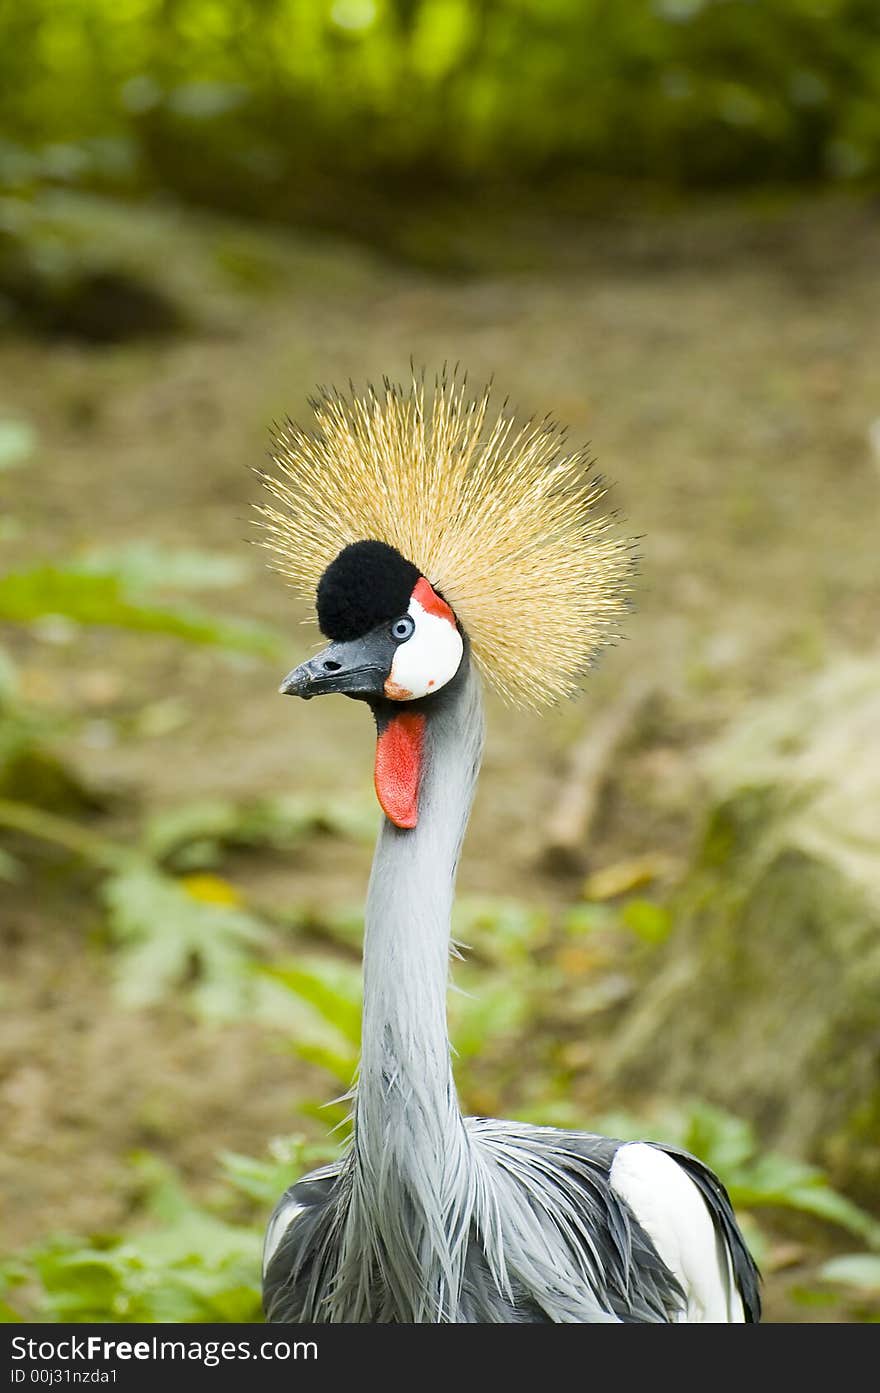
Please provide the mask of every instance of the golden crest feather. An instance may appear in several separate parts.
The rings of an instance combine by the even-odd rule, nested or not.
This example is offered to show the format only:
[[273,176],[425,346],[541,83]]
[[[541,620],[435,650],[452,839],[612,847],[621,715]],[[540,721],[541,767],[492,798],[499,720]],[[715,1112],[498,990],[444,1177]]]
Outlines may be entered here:
[[368,539],[387,542],[412,562],[449,603],[469,638],[476,663],[502,695],[516,704],[538,707],[571,694],[601,647],[614,639],[625,610],[633,569],[632,542],[615,534],[614,519],[597,508],[606,491],[584,451],[566,452],[563,432],[548,420],[519,427],[505,407],[490,417],[490,387],[472,396],[464,379],[442,377],[427,404],[424,380],[414,379],[408,391],[391,383],[349,397],[327,392],[313,403],[317,429],[310,434],[291,422],[275,430],[272,455],[277,471],[260,476],[278,506],[257,504],[264,545],[275,554],[275,565],[304,595],[313,596],[322,573],[347,544]]

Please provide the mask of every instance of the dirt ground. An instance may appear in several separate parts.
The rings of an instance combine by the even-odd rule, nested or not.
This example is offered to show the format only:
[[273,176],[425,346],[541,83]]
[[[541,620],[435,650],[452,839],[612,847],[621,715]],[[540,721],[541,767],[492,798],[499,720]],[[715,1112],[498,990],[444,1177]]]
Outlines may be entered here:
[[[512,712],[490,701],[488,752],[460,875],[460,890],[555,903],[574,897],[579,883],[537,869],[538,831],[553,806],[567,745],[634,674],[657,686],[659,710],[651,738],[623,756],[596,829],[592,866],[656,850],[686,856],[696,808],[692,752],[752,696],[777,690],[834,652],[874,646],[880,591],[877,545],[880,464],[869,434],[880,413],[880,223],[876,208],[814,202],[630,218],[626,221],[510,230],[498,270],[451,279],[384,262],[378,255],[330,240],[268,233],[164,211],[85,214],[186,305],[193,328],[170,341],[111,348],[0,338],[0,411],[27,417],[39,431],[39,453],[28,467],[6,475],[5,566],[65,559],[89,546],[144,539],[247,557],[253,570],[247,586],[198,599],[204,606],[270,622],[289,635],[289,660],[279,668],[155,638],[93,629],[12,636],[27,698],[61,717],[73,709],[86,720],[61,746],[91,780],[120,797],[104,827],[123,830],[134,814],[206,795],[248,797],[297,789],[363,793],[371,783],[372,740],[345,704],[280,702],[277,681],[312,645],[303,610],[246,544],[269,422],[288,414],[303,421],[314,384],[406,375],[410,358],[430,368],[461,360],[475,382],[491,375],[525,414],[551,412],[591,446],[633,533],[641,534],[641,576],[628,641],[608,654],[579,700],[546,717]],[[220,1028],[197,1024],[178,1006],[124,1013],[113,1001],[85,892],[46,859],[44,873],[2,893],[3,974],[1,1036],[3,1247],[14,1247],[52,1231],[112,1228],[134,1201],[118,1159],[145,1147],[170,1157],[196,1185],[208,1185],[219,1148],[260,1153],[271,1136],[299,1127],[297,1097],[326,1086],[248,1022]],[[241,866],[241,884],[263,902],[359,898],[369,866],[368,846],[314,842],[287,865],[267,857]],[[797,1272],[770,1278],[770,1319],[804,1319],[786,1296]]]

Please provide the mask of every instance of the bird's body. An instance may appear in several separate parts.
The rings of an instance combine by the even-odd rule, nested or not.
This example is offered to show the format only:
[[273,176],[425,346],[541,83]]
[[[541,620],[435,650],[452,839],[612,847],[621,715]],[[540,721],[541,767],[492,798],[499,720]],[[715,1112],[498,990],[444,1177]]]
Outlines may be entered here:
[[334,643],[289,676],[281,690],[306,697],[334,689],[368,701],[377,723],[376,788],[385,814],[376,849],[366,908],[362,1055],[354,1097],[352,1142],[341,1160],[302,1179],[283,1196],[270,1221],[265,1247],[264,1302],[269,1320],[300,1322],[743,1322],[759,1318],[757,1275],[720,1182],[696,1159],[673,1149],[484,1118],[462,1118],[452,1073],[446,1019],[451,917],[456,871],[480,763],[483,739],[482,697],[467,630],[422,572],[380,539],[352,541],[329,563],[318,588],[319,620]]
[[[342,1322],[573,1323],[741,1323],[756,1320],[760,1309],[753,1266],[736,1229],[728,1200],[711,1171],[686,1153],[652,1145],[483,1118],[462,1119],[469,1165],[482,1179],[468,1230],[454,1256],[456,1278],[450,1285],[447,1275],[449,1256],[445,1235],[413,1280],[394,1280],[394,1274],[370,1259],[366,1247],[343,1269],[341,1236],[349,1225],[357,1163],[354,1153],[303,1178],[283,1195],[268,1227],[264,1296],[267,1319],[284,1323]],[[500,1199],[501,1212],[479,1213],[483,1194]],[[488,1249],[482,1225],[495,1219],[494,1251]],[[506,1216],[527,1216],[526,1233],[521,1222],[506,1227]],[[412,1211],[410,1231],[423,1224]]]

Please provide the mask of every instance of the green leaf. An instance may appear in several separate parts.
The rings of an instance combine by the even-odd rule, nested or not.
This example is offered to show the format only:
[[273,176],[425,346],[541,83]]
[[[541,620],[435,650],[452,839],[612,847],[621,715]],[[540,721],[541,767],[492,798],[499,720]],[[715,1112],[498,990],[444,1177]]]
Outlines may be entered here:
[[753,1130],[749,1122],[728,1112],[704,1103],[693,1103],[687,1113],[682,1145],[703,1159],[715,1170],[733,1178],[741,1167],[754,1155],[756,1142]]
[[586,935],[607,927],[614,921],[614,915],[607,905],[595,902],[575,904],[565,909],[561,918],[561,928],[566,937],[580,939]]
[[[39,1285],[41,1318],[78,1322],[254,1322],[260,1320],[260,1257],[266,1213],[283,1192],[303,1171],[330,1158],[328,1146],[315,1147],[298,1136],[274,1141],[265,1160],[228,1153],[220,1159],[228,1193],[214,1206],[199,1205],[189,1196],[176,1171],[161,1159],[144,1153],[132,1161],[145,1193],[145,1208],[139,1227],[124,1236],[98,1235],[88,1238],[61,1235],[48,1238],[0,1273],[8,1285],[15,1281],[30,1290]],[[239,1209],[243,1198],[254,1203],[258,1211],[253,1223],[230,1222],[221,1210],[234,1202]]]
[[163,547],[148,541],[92,548],[71,564],[71,570],[83,574],[115,577],[126,590],[139,592],[190,589],[227,588],[241,583],[249,575],[249,568],[242,559],[193,549],[178,549]]
[[622,923],[646,943],[653,946],[664,942],[669,935],[672,925],[672,918],[669,909],[652,901],[641,899],[634,899],[625,904],[620,913]]
[[21,419],[13,418],[0,418],[0,472],[19,467],[27,462],[35,451],[37,443],[37,433],[31,424]]
[[302,1173],[328,1161],[335,1155],[335,1148],[325,1142],[317,1145],[306,1141],[300,1134],[289,1137],[273,1139],[269,1146],[269,1158],[260,1158],[228,1152],[222,1152],[219,1158],[225,1179],[240,1193],[257,1203],[262,1211],[269,1211],[284,1191]]
[[189,1204],[182,1222],[141,1233],[129,1241],[112,1240],[110,1248],[87,1247],[68,1252],[63,1241],[34,1252],[33,1265],[42,1285],[46,1313],[55,1320],[81,1322],[129,1320],[139,1322],[253,1321],[259,1319],[259,1264],[261,1237],[257,1230],[229,1224]]
[[346,1053],[334,1050],[323,1044],[310,1042],[304,1042],[296,1044],[295,1051],[297,1056],[307,1062],[318,1066],[328,1072],[342,1089],[349,1089],[355,1077],[358,1063],[358,1055],[356,1050]]
[[232,801],[217,799],[206,799],[177,806],[153,815],[147,821],[143,841],[149,855],[159,861],[164,861],[194,844],[209,846],[231,841],[242,820],[240,811]]
[[313,836],[326,833],[359,839],[375,836],[377,815],[371,802],[358,798],[340,799],[302,795],[280,796],[241,805],[224,799],[206,799],[164,811],[150,818],[146,827],[145,845],[151,857],[176,865],[215,864],[221,846],[266,847],[287,852]]
[[[473,993],[455,990],[450,997],[449,1008],[451,1031],[457,1057],[464,1064],[472,1060],[478,1060],[494,1041],[515,1038],[515,1032],[526,1023],[529,1007],[529,998],[526,990],[518,990],[506,975],[496,973],[487,978],[483,972],[473,983]],[[470,976],[463,971],[457,974],[457,981],[468,982]]]
[[209,1019],[232,1019],[246,1009],[253,999],[253,950],[264,942],[267,930],[259,920],[234,904],[212,903],[188,893],[186,885],[147,866],[135,866],[110,877],[102,888],[111,930],[119,946],[114,965],[117,992],[125,1004],[144,1007],[187,982],[195,969],[196,981],[189,991],[196,1010]]
[[259,1262],[262,1222],[252,1227],[231,1223],[209,1209],[196,1205],[185,1192],[175,1171],[154,1156],[137,1157],[134,1163],[147,1190],[147,1228],[124,1239],[98,1236],[90,1240],[53,1238],[30,1252],[31,1263],[42,1284],[47,1314],[61,1320],[86,1321],[108,1320],[159,1321],[255,1320],[259,1318]]
[[735,1202],[747,1207],[783,1207],[811,1214],[839,1226],[871,1243],[880,1243],[880,1224],[857,1205],[833,1189],[822,1172],[814,1168],[771,1153],[757,1160],[747,1172],[731,1182],[731,1194]]
[[47,615],[60,615],[81,624],[117,627],[130,630],[175,636],[196,644],[213,645],[232,650],[274,658],[279,658],[283,646],[279,637],[272,631],[255,624],[219,620],[192,610],[155,608],[128,600],[120,578],[112,575],[82,573],[77,570],[43,566],[29,571],[9,573],[0,578],[0,619],[20,623],[30,623]]
[[370,843],[376,838],[380,816],[373,796],[342,796],[311,794],[283,794],[254,804],[251,817],[245,821],[245,829],[252,838],[258,838],[283,849],[309,835],[320,833],[342,836]]
[[27,1281],[29,1275],[26,1264],[15,1258],[0,1262],[0,1323],[19,1322],[27,1318],[6,1299],[13,1289]]
[[513,965],[530,960],[535,947],[547,930],[548,918],[544,910],[511,898],[487,897],[464,897],[456,902],[453,914],[453,936],[456,941],[475,948],[484,956],[499,963]]
[[27,802],[0,797],[0,827],[5,826],[27,835],[62,847],[99,866],[116,869],[131,866],[134,856],[126,847],[103,838],[79,821],[48,812]]
[[880,1293],[880,1254],[856,1253],[837,1257],[824,1264],[820,1269],[819,1274],[824,1280],[854,1287],[864,1292]]
[[319,1016],[336,1030],[354,1047],[359,1047],[361,1028],[361,986],[360,971],[349,964],[321,959],[308,968],[297,964],[283,964],[265,968],[266,975],[281,983],[297,997],[312,1007]]

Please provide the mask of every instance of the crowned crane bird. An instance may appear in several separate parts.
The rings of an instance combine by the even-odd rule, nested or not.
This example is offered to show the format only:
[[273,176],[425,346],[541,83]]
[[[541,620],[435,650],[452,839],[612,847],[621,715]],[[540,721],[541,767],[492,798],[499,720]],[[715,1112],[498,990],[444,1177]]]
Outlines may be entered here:
[[568,453],[561,432],[547,420],[517,429],[505,407],[493,421],[487,392],[470,396],[463,380],[443,378],[427,398],[423,380],[345,397],[330,391],[313,403],[318,425],[310,434],[289,423],[275,434],[275,469],[262,476],[274,498],[258,510],[276,568],[316,601],[317,619],[329,645],[288,674],[280,692],[306,699],[337,692],[368,705],[376,725],[375,788],[383,813],[366,903],[362,1051],[353,1097],[352,1140],[342,1158],[307,1175],[284,1193],[269,1222],[264,1249],[264,1307],[274,1322],[756,1322],[759,1318],[758,1276],[722,1184],[700,1160],[671,1146],[620,1141],[588,1133],[462,1115],[451,1068],[446,1010],[454,881],[484,745],[480,672],[512,701],[537,707],[573,693],[601,646],[614,636],[626,607],[633,551],[598,507],[604,491],[583,452]]

